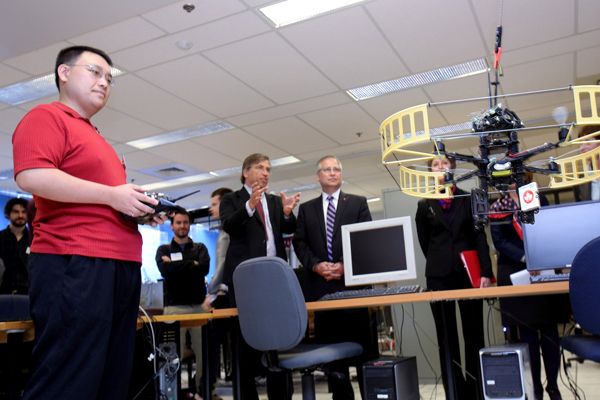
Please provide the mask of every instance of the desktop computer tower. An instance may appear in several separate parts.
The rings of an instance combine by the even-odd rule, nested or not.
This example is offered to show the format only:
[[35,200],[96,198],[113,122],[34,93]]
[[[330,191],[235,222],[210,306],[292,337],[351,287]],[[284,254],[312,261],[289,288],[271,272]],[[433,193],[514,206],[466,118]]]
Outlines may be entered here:
[[530,400],[534,398],[529,356],[528,345],[523,343],[505,345],[485,348],[480,350],[480,361],[484,399],[503,400]]
[[365,393],[363,397],[366,400],[419,400],[420,397],[417,370],[416,357],[385,357],[363,364],[363,385]]
[[[167,400],[177,400],[181,389],[179,348],[180,336],[179,332],[180,326],[178,321],[171,323],[159,323],[145,324],[137,331],[136,336],[132,374],[127,399],[146,400],[162,399]],[[154,330],[154,347],[152,342],[151,325]],[[156,375],[154,371],[154,364],[156,360]]]

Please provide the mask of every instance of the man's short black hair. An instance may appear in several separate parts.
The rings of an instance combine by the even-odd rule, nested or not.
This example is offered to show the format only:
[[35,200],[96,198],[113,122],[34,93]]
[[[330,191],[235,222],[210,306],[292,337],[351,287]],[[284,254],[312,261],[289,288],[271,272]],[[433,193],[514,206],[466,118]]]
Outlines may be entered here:
[[191,217],[188,211],[182,207],[177,207],[170,218],[169,217],[171,224],[172,224],[174,220],[174,217],[179,214],[180,215],[186,215],[188,218],[188,220],[191,224],[192,222]]
[[15,205],[20,205],[26,210],[27,210],[28,200],[27,200],[23,198],[12,198],[5,204],[4,211],[4,217],[8,219]]
[[60,92],[58,72],[58,67],[63,64],[70,64],[75,62],[83,52],[88,52],[96,54],[100,56],[111,66],[113,65],[111,58],[103,51],[92,47],[86,46],[71,46],[60,50],[57,56],[54,70],[55,76],[55,84]]

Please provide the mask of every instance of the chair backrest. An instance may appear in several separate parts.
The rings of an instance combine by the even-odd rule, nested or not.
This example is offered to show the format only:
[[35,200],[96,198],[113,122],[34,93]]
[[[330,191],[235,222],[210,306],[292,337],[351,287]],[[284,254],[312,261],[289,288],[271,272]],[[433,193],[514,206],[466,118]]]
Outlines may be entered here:
[[283,260],[277,257],[259,257],[244,261],[235,270],[233,276],[234,289],[241,330],[243,337],[250,346],[260,351],[281,350],[287,350],[297,345],[304,337],[307,325],[307,312],[304,298],[298,281],[291,267]]
[[590,241],[578,252],[573,260],[569,280],[569,288],[571,305],[575,319],[586,331],[596,334],[600,334],[600,292],[600,236]]
[[0,295],[0,321],[22,321],[31,319],[29,307],[29,297],[26,295],[18,295],[6,294],[4,295]]

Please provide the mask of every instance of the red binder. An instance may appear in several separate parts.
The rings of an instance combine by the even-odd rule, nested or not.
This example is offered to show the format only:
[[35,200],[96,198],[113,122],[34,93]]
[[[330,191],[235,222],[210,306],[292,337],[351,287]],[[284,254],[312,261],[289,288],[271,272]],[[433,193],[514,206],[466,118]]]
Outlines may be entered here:
[[[460,256],[469,277],[472,287],[476,288],[480,288],[481,274],[481,268],[477,252],[476,250],[465,250],[460,253]],[[491,281],[493,284],[496,280],[492,276]]]

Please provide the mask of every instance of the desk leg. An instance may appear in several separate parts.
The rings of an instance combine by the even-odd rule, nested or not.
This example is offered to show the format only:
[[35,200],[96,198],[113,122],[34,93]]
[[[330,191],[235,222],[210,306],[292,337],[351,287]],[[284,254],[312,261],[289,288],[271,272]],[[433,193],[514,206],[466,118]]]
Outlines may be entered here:
[[[448,396],[447,400],[457,400],[456,385],[453,372],[453,363],[451,355],[450,348],[448,341],[448,336],[444,334],[441,345],[445,356],[446,373],[446,377],[448,386]],[[448,305],[443,302],[440,305],[442,317],[442,323],[443,331],[447,332],[448,329],[446,317],[446,312],[445,306]],[[456,306],[454,301],[449,301],[450,304],[455,307]]]
[[203,390],[202,395],[203,399],[211,399],[210,376],[211,373],[210,368],[210,359],[209,350],[210,346],[209,339],[209,325],[213,323],[209,320],[207,323],[202,326],[202,360],[201,360],[203,368]]

